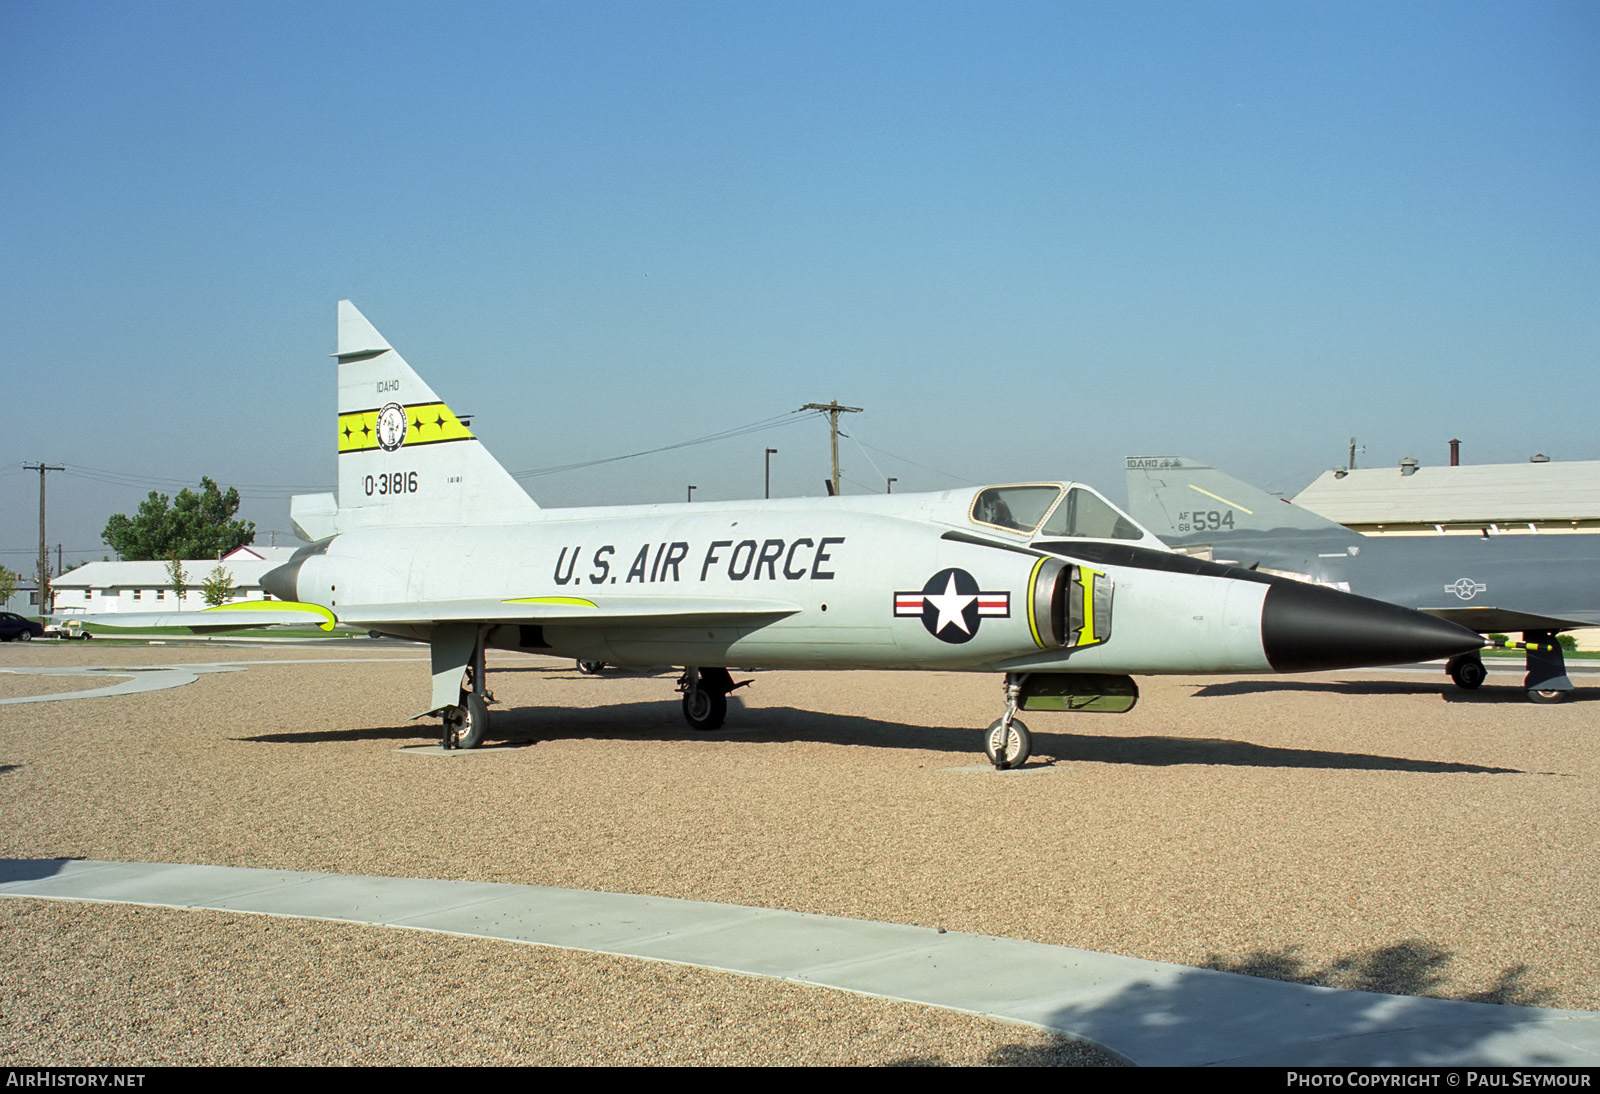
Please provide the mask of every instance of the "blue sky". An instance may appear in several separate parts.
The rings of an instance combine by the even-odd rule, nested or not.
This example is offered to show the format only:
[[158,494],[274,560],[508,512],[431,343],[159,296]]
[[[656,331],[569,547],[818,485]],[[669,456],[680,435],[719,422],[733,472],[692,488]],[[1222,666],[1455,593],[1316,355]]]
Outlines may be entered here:
[[[258,528],[288,533],[287,494],[333,488],[333,303],[350,297],[515,473],[610,456],[755,423],[831,397],[867,410],[845,418],[847,492],[930,489],[973,482],[1080,477],[1121,499],[1123,455],[1190,454],[1277,490],[1295,491],[1361,441],[1360,465],[1443,462],[1452,436],[1469,462],[1595,458],[1600,308],[1600,5],[1577,3],[463,3],[0,3],[0,351],[10,412],[0,455],[0,565],[32,571],[39,459],[71,469],[50,474],[50,540],[73,558],[100,558],[105,517],[206,475],[241,487]],[[545,505],[666,500],[760,496],[763,448],[772,446],[774,494],[819,494],[828,469],[826,423],[809,418],[713,444],[523,481]]]

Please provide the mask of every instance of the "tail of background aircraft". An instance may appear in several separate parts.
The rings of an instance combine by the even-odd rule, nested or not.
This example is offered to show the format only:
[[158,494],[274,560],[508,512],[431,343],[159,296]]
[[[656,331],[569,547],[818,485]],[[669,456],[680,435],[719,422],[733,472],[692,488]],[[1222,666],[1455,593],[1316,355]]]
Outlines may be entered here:
[[1343,526],[1195,460],[1178,457],[1129,457],[1125,460],[1130,513],[1135,519],[1167,541],[1208,541],[1240,532],[1349,532]]
[[312,540],[363,527],[512,523],[539,508],[464,424],[348,300],[338,302],[338,428],[339,493],[336,501],[329,495],[295,497],[290,511],[301,534]]

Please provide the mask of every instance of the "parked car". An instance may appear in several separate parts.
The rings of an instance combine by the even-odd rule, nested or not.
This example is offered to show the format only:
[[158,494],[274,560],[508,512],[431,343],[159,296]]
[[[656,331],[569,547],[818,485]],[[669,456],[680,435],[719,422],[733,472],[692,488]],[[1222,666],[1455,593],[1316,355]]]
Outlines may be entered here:
[[0,640],[7,641],[17,640],[28,641],[35,637],[43,637],[45,630],[43,626],[37,622],[9,612],[0,612]]

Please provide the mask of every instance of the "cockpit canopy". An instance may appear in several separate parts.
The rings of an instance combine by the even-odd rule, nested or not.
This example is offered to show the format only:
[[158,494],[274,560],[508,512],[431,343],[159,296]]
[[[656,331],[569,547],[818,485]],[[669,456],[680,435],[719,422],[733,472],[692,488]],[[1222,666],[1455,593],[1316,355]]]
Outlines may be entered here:
[[1149,537],[1145,530],[1092,490],[1079,485],[1043,484],[1020,484],[985,488],[975,495],[969,515],[975,523],[1029,536],[1106,540],[1143,541]]

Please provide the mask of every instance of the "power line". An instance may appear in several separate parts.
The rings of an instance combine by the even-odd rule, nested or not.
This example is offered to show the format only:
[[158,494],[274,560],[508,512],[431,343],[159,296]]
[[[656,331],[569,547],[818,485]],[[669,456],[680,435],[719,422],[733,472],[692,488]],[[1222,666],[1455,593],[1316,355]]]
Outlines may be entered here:
[[[66,465],[64,471],[68,475],[113,485],[138,487],[173,488],[191,488],[196,484],[191,480],[169,478],[85,467],[78,465]],[[242,496],[259,497],[285,497],[297,492],[307,492],[327,489],[326,484],[309,485],[301,484],[230,484],[230,488],[237,490]]]
[[857,444],[892,458],[900,462],[929,471],[947,478],[971,485],[984,485],[981,482],[915,461],[877,446],[862,442],[857,438],[851,437]]
[[795,411],[692,439],[625,454],[511,473],[513,478],[521,479],[538,477],[612,463],[673,450],[730,439],[756,432],[783,427],[802,420],[802,411]]

